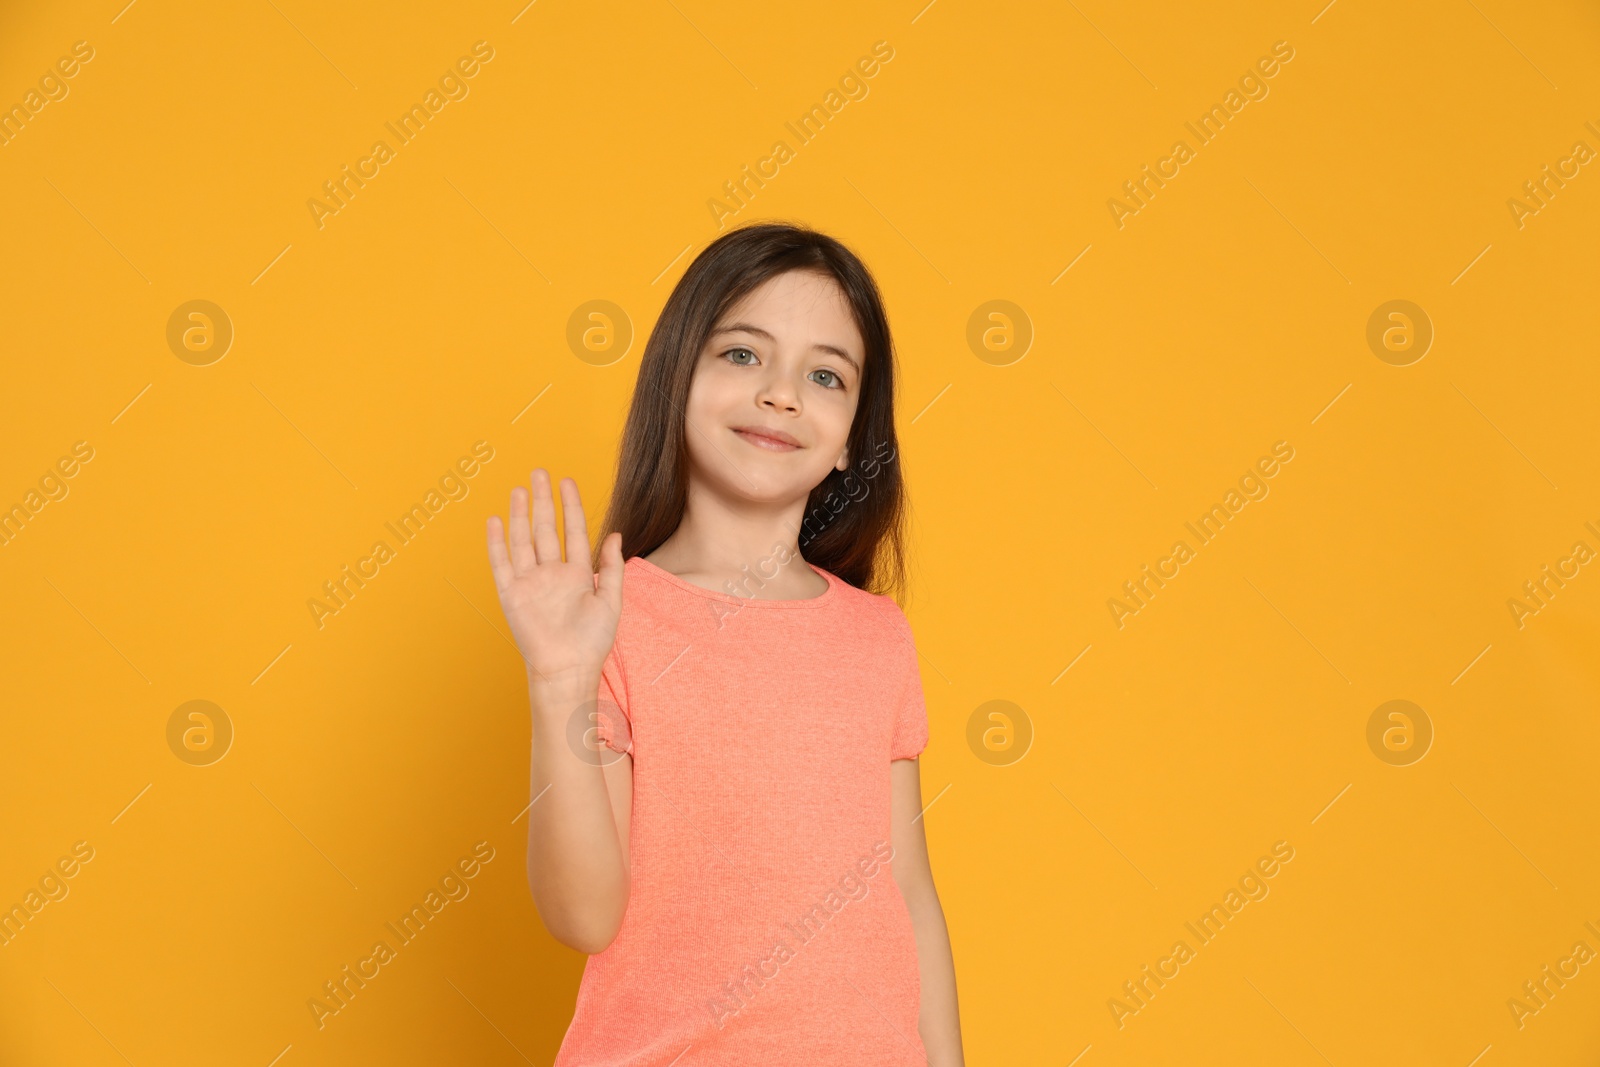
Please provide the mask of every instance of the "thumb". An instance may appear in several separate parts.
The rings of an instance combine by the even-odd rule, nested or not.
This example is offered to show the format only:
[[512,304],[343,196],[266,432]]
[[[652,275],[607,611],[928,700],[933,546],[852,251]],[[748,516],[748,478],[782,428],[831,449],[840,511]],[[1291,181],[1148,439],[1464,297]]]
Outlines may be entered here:
[[619,531],[608,534],[601,546],[600,559],[600,571],[594,576],[596,591],[616,611],[620,613],[622,605],[622,590],[624,571],[624,562],[622,556],[622,535]]

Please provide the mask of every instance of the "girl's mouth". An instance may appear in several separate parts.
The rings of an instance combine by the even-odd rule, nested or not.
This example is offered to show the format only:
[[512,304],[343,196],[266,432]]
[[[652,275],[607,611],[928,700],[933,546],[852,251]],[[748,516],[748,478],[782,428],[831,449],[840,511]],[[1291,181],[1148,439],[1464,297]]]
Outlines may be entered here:
[[761,435],[757,433],[736,428],[733,432],[751,444],[761,448],[773,451],[784,452],[797,450],[800,446]]

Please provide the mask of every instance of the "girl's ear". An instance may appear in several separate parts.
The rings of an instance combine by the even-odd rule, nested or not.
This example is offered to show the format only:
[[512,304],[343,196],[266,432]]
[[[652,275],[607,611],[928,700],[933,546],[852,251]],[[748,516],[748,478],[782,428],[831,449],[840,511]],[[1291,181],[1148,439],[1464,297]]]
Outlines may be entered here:
[[836,465],[836,469],[842,471],[848,470],[848,448],[841,452],[840,458]]

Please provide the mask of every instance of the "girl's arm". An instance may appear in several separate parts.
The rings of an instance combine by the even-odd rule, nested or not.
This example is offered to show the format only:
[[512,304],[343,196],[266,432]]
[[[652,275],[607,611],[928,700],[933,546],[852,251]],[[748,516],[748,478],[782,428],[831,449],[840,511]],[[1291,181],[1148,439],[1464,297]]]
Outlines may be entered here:
[[918,955],[921,989],[919,1029],[930,1067],[964,1067],[953,958],[944,917],[931,872],[923,828],[919,762],[914,759],[891,760],[893,874],[913,923]]
[[600,680],[585,675],[573,680],[538,678],[528,671],[533,730],[530,776],[533,802],[528,813],[527,877],[540,916],[552,936],[575,950],[592,955],[601,952],[616,938],[628,900],[630,875],[627,860],[628,817],[631,804],[631,757],[625,755],[601,768],[570,748],[572,716],[594,707]]
[[600,549],[598,575],[591,565],[584,513],[574,479],[561,479],[566,557],[547,470],[534,470],[531,490],[512,488],[508,527],[495,515],[487,520],[488,554],[501,606],[526,665],[532,717],[531,804],[528,813],[527,877],[541,917],[554,938],[589,955],[605,950],[619,931],[629,894],[627,807],[631,788],[631,758],[602,766],[602,758],[570,740],[589,726],[588,715],[595,707],[604,663],[614,645],[622,606],[623,564],[620,533],[609,533]]

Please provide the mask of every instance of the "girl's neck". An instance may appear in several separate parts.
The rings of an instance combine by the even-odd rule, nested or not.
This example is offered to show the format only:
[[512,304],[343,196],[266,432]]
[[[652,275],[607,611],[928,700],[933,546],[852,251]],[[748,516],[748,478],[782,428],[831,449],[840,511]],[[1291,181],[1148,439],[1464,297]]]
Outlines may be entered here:
[[677,529],[660,546],[643,556],[648,562],[691,583],[722,592],[730,581],[740,588],[749,587],[751,575],[760,575],[758,599],[806,599],[820,595],[828,589],[828,581],[804,562],[798,550],[796,536],[779,524],[719,523],[716,532],[703,531],[687,513]]

